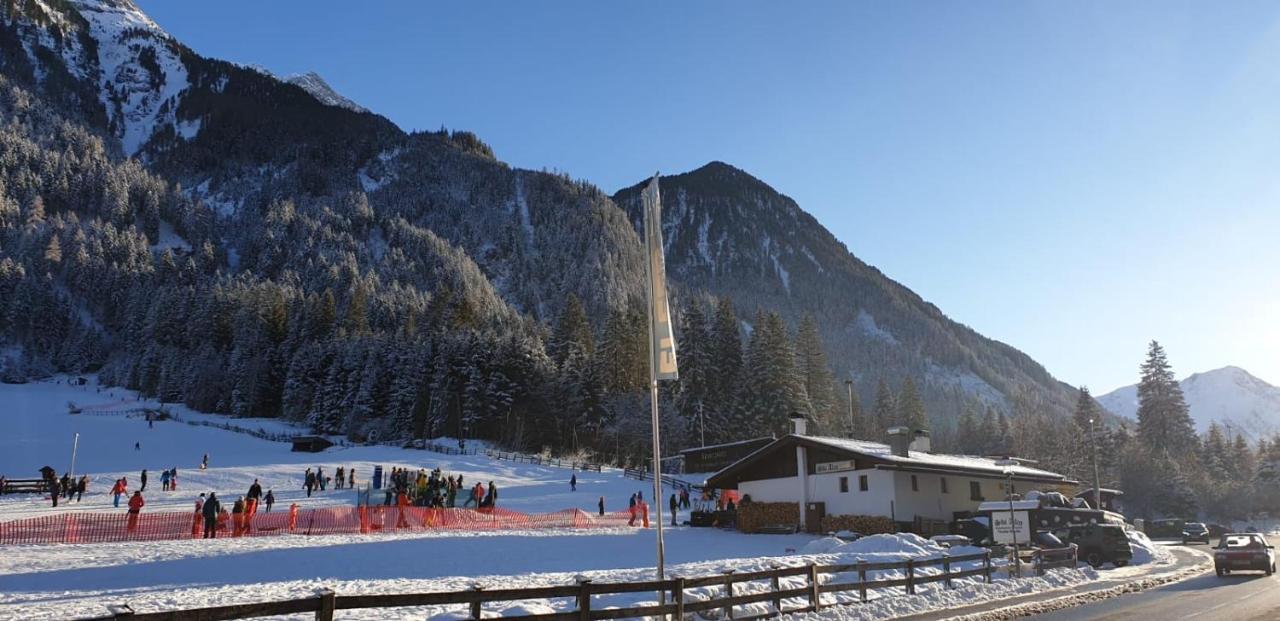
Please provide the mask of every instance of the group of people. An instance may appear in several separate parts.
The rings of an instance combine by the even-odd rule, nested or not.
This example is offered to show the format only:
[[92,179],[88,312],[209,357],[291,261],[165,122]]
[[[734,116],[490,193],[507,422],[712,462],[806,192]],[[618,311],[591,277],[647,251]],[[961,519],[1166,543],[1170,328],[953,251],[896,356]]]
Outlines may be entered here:
[[[88,477],[84,475],[75,480],[66,472],[61,478],[49,477],[46,481],[52,502],[52,506],[57,508],[60,498],[70,502],[73,496],[78,504],[88,486]],[[0,490],[3,490],[5,482],[4,478],[0,476]]]
[[393,467],[388,480],[390,485],[386,486],[384,505],[391,505],[393,501],[400,507],[413,506],[436,508],[457,508],[457,497],[461,494],[466,494],[462,507],[474,506],[478,508],[494,507],[496,503],[498,491],[494,482],[490,481],[487,487],[481,481],[470,487],[465,486],[462,474],[447,477],[437,468],[428,473],[425,469],[419,469],[416,474],[405,468]]
[[[161,477],[162,491],[177,491],[177,482],[178,472],[176,467],[162,471]],[[140,474],[140,484],[139,491],[145,491],[148,483],[149,477],[147,469],[143,469]]]
[[[264,513],[270,513],[276,500],[273,490],[269,489],[264,494],[259,480],[255,479],[245,495],[236,498],[229,513],[222,505],[215,492],[210,492],[207,497],[202,492],[195,502],[195,512],[192,525],[192,536],[208,539],[216,538],[218,530],[226,531],[229,522],[231,526],[231,536],[238,537],[252,532],[254,519],[260,506],[264,507]],[[290,506],[291,529],[297,513],[297,504]]]
[[325,491],[331,484],[335,484],[335,489],[354,488],[356,483],[354,467],[346,468],[339,466],[336,470],[333,478],[325,475],[322,467],[317,466],[314,471],[310,467],[305,470],[303,487],[307,493],[307,497],[311,496],[314,491]]

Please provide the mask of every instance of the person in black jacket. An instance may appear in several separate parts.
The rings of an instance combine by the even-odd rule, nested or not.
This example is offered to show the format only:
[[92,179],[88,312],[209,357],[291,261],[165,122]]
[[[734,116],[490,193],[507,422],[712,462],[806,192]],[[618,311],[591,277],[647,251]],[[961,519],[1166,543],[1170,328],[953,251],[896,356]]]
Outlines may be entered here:
[[208,498],[203,505],[202,512],[205,524],[204,529],[204,538],[216,538],[217,519],[221,509],[221,507],[215,493],[211,492]]
[[671,517],[672,521],[672,526],[677,526],[677,515],[679,506],[679,502],[675,493],[670,495],[669,504],[669,508],[672,515]]
[[142,469],[140,477],[141,483],[140,487],[138,491],[145,491],[147,484],[148,478],[147,469]]
[[256,500],[260,500],[262,496],[262,489],[257,478],[250,487],[246,496],[248,498]]

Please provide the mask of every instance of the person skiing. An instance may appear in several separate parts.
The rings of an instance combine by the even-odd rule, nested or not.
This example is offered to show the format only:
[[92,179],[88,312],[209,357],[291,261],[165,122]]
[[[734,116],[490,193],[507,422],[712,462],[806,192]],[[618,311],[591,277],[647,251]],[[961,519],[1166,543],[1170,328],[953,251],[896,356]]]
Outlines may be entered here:
[[205,502],[205,494],[201,493],[195,500],[195,510],[193,515],[192,532],[192,537],[197,538],[201,536],[201,529],[204,516],[203,515],[203,506]]
[[171,468],[170,485],[170,491],[177,491],[178,471],[176,467]]
[[243,531],[244,521],[245,503],[243,497],[238,497],[233,504],[232,513],[233,537],[240,537]]
[[405,509],[409,504],[408,497],[405,491],[401,490],[397,495],[396,499],[396,503],[398,510],[398,515],[397,528],[407,528],[409,525],[405,517]]
[[272,490],[268,490],[264,498],[265,505],[266,509],[266,513],[270,513],[273,505],[275,502],[275,498]]
[[572,491],[576,491],[577,482],[576,473],[571,476],[570,482],[571,490]]
[[76,488],[76,502],[78,503],[81,501],[82,495],[86,492],[88,483],[87,475],[82,475],[78,481]]
[[598,515],[602,518],[605,514],[605,507],[604,496],[600,496],[598,502]]
[[49,479],[48,486],[51,496],[53,508],[57,508],[59,498],[62,492],[61,483],[56,477]]
[[148,474],[146,469],[143,469],[141,473],[140,480],[141,480],[140,487],[138,491],[141,492],[145,491],[147,485],[148,479]]
[[200,470],[206,470],[208,465],[209,457],[206,452],[203,456],[200,467]]
[[637,496],[634,494],[629,497],[629,505],[628,509],[630,516],[628,526],[634,526],[637,516]]
[[485,506],[492,508],[496,507],[496,502],[498,498],[498,491],[494,482],[490,480],[488,489],[488,493],[484,501]]
[[113,506],[118,509],[121,495],[122,495],[126,492],[125,479],[121,478],[116,481],[111,490],[111,494],[113,495]]
[[141,508],[145,505],[141,490],[135,491],[128,504],[128,522],[127,529],[131,532],[136,531],[139,516]]
[[210,492],[207,500],[204,501],[201,511],[202,516],[204,519],[204,529],[203,538],[207,539],[216,538],[217,526],[218,519],[221,508],[220,504],[214,492]]
[[305,472],[304,487],[306,490],[308,498],[311,497],[312,491],[316,483],[315,476],[309,467]]
[[140,442],[135,442],[135,451],[140,451],[141,449]]
[[326,488],[325,479],[323,473],[322,467],[317,467],[315,476],[319,490],[323,492]]
[[345,479],[344,478],[345,471],[343,467],[339,466],[336,471],[335,476],[335,489],[343,489]]
[[348,479],[349,487],[354,488],[356,483],[355,472],[355,468],[348,469]]
[[168,470],[164,470],[161,477],[162,487],[162,491],[169,491],[169,487],[170,475]]
[[672,514],[671,519],[671,526],[677,526],[677,515],[679,507],[679,502],[675,493],[670,495],[669,504],[669,508]]

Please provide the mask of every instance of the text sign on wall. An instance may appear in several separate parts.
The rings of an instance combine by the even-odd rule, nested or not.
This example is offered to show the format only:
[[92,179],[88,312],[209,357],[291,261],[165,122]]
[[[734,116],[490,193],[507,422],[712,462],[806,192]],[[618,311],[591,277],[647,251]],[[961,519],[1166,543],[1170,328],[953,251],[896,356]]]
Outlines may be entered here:
[[1011,520],[1009,511],[999,512],[993,511],[991,515],[993,538],[997,543],[1008,544],[1014,543],[1016,534],[1016,542],[1022,544],[1030,543],[1030,531],[1028,511],[1012,511],[1013,519]]
[[819,474],[826,473],[852,470],[856,469],[854,460],[844,460],[846,461],[828,462],[817,463],[815,467],[815,472]]

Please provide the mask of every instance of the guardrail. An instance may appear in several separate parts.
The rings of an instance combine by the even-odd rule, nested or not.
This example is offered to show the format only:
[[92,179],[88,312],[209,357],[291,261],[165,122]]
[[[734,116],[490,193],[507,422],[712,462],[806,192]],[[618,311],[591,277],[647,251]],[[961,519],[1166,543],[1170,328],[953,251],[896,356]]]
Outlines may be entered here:
[[[728,621],[746,621],[819,610],[825,606],[867,602],[868,590],[903,587],[906,594],[914,594],[919,585],[942,582],[945,588],[953,588],[953,580],[981,576],[989,584],[993,573],[990,551],[976,554],[910,559],[903,561],[819,566],[815,564],[741,573],[730,571],[722,575],[627,583],[596,583],[584,580],[575,585],[512,589],[486,590],[478,586],[466,591],[381,595],[339,595],[325,588],[310,598],[152,613],[136,613],[127,605],[110,606],[111,614],[93,621],[191,621],[213,619],[226,620],[314,612],[317,621],[332,621],[336,610],[452,605],[468,605],[471,620],[481,620],[483,604],[539,599],[570,599],[575,602],[573,610],[559,613],[503,617],[504,621],[581,621],[674,615],[681,620],[686,613],[719,610]],[[661,592],[668,603],[620,608],[593,608],[591,597],[643,592]],[[687,600],[686,589],[719,587],[719,597]],[[735,615],[734,606],[767,603],[771,609],[763,614]],[[857,602],[823,602],[822,594],[858,591]],[[903,578],[868,579],[867,571],[904,570]],[[823,582],[824,575],[857,572],[856,582]],[[735,584],[767,582],[766,589],[735,594]],[[783,587],[782,578],[803,577],[803,585]],[[976,567],[953,571],[954,564],[978,562]],[[920,574],[917,569],[941,566],[939,573]]]

